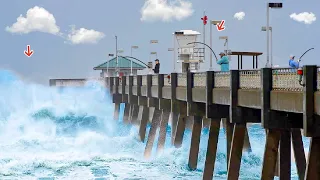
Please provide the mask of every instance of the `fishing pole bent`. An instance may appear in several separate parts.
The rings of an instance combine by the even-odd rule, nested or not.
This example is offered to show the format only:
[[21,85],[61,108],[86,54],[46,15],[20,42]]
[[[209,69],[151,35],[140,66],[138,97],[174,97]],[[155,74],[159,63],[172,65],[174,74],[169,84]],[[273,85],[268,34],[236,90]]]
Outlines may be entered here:
[[197,43],[202,44],[208,47],[214,55],[216,59],[217,62],[218,60],[218,59],[216,55],[212,49],[211,47],[204,43],[200,42],[190,42],[192,43],[188,43],[187,45],[192,44],[196,44]]
[[305,54],[311,50],[313,50],[315,48],[311,48],[309,49],[302,54],[298,60],[301,61],[301,59]]

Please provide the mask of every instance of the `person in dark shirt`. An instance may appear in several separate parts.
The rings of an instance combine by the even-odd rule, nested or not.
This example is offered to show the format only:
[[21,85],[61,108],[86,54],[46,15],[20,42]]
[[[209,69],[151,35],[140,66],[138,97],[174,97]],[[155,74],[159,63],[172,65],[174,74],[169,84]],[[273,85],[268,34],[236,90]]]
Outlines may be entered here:
[[155,68],[153,70],[155,74],[159,74],[160,68],[160,64],[158,59],[155,60],[156,65],[155,63]]

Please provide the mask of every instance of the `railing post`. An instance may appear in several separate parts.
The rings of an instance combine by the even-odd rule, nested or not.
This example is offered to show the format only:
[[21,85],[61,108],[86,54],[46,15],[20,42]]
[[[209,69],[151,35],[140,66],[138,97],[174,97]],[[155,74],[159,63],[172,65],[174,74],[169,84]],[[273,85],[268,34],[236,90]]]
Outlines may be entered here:
[[115,90],[114,94],[120,94],[117,92],[119,92],[118,88],[119,90],[119,77],[114,77],[114,83],[115,81],[114,87],[115,85]]
[[187,72],[187,77],[186,94],[187,98],[186,96],[187,106],[187,116],[192,116],[191,112],[193,111],[192,108],[193,104],[192,103],[192,91],[194,83],[193,80],[194,82],[194,73],[192,72]]
[[273,83],[272,70],[271,68],[262,68],[261,71],[261,104],[261,123],[263,128],[268,129],[270,128],[271,122],[271,112],[270,97],[270,93],[272,90],[273,85],[271,84]]
[[187,98],[186,96],[187,102],[192,102],[192,89],[194,85],[194,73],[192,72],[187,72],[187,91],[186,89]]
[[175,105],[177,100],[176,97],[176,90],[178,81],[177,77],[178,79],[177,73],[171,73],[171,110],[172,112],[176,112],[177,107]]
[[126,81],[126,76],[122,76],[121,86],[121,90],[122,100],[123,102],[127,101],[125,99],[126,95],[125,91]]
[[162,97],[162,89],[164,85],[164,74],[158,74],[158,98],[161,99]]
[[133,95],[132,91],[133,83],[133,76],[129,76],[128,89],[128,101],[130,104],[133,103],[132,100]]
[[214,86],[214,71],[207,71],[206,74],[206,118],[210,118],[210,112],[211,114],[210,109],[211,109],[210,107],[212,104],[212,98],[213,100],[212,94]]
[[141,75],[137,75],[137,95],[138,97],[141,96],[141,92],[142,80],[142,76]]
[[314,137],[315,133],[320,134],[317,130],[317,125],[314,120],[315,119],[314,110],[315,109],[314,104],[314,94],[317,90],[317,66],[307,65],[309,66],[304,66],[304,71],[303,69],[304,74],[303,78],[305,86],[304,85],[303,98],[303,130],[304,136],[309,137]]
[[153,75],[149,74],[147,76],[147,97],[150,98],[152,97],[151,92],[152,80],[152,76]]
[[238,91],[240,83],[239,78],[239,70],[231,70],[230,73],[230,122],[233,123],[244,123],[243,120],[241,113],[241,107],[238,107]]
[[109,84],[110,93],[111,95],[115,92],[113,92],[114,82],[114,77],[110,77],[108,78]]

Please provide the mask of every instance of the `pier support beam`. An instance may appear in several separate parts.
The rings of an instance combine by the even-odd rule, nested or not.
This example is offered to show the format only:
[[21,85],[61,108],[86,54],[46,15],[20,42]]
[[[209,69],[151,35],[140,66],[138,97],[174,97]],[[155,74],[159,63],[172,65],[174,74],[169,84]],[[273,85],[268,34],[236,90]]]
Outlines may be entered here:
[[245,124],[241,124],[235,123],[234,125],[233,134],[230,152],[229,157],[229,163],[227,177],[228,180],[237,180],[239,179],[239,175],[241,162],[243,147],[244,143],[244,139],[246,130],[246,126]]
[[134,106],[127,103],[124,103],[125,106],[124,109],[123,122],[126,124],[130,123],[129,122],[130,113],[130,109],[133,108],[130,106]]
[[151,124],[150,130],[148,136],[147,142],[144,153],[144,157],[147,159],[150,158],[152,151],[152,149],[154,142],[156,134],[156,132],[158,128],[161,121],[161,118],[162,110],[156,109],[155,108]]
[[269,129],[266,134],[266,142],[264,155],[263,162],[261,179],[266,180],[273,180],[275,175],[277,159],[278,154],[278,150],[280,139],[280,135],[281,135],[280,131]]
[[140,123],[139,130],[139,137],[141,142],[144,142],[145,141],[146,129],[147,125],[149,121],[149,108],[145,106],[139,106],[139,113],[137,121]]
[[231,146],[232,140],[233,131],[234,127],[233,124],[230,123],[229,118],[223,118],[222,121],[225,132],[226,138],[226,147],[227,151],[226,153],[227,161],[226,165],[227,163],[227,170],[229,167],[229,158]]
[[316,180],[320,179],[320,137],[312,137],[310,142],[309,153],[308,161],[306,170],[305,179],[308,180]]
[[167,132],[168,123],[169,119],[170,112],[164,110],[162,111],[161,120],[159,134],[158,144],[157,147],[157,153],[159,153],[163,150],[165,143]]
[[131,122],[131,124],[137,124],[139,111],[139,106],[134,104],[133,103],[130,107],[130,111],[129,122]]
[[279,161],[279,170],[280,168],[279,175],[279,179],[282,180],[290,180],[291,178],[291,138],[290,131],[288,130],[282,130],[280,133],[280,141],[279,154],[280,152]]
[[171,144],[174,145],[174,141],[177,129],[177,125],[179,120],[179,114],[175,112],[170,112],[171,129]]
[[200,116],[194,116],[192,117],[193,121],[192,133],[190,149],[189,153],[189,157],[188,166],[191,170],[195,170],[197,167],[198,157],[200,140],[201,136],[202,124],[202,117]]
[[304,149],[301,132],[300,129],[292,129],[291,132],[291,136],[293,151],[295,159],[297,169],[298,177],[299,175],[299,180],[304,180],[305,173],[306,167],[306,161]]
[[114,117],[113,115],[114,119],[114,120],[118,121],[119,120],[120,108],[120,103],[115,103],[114,106]]
[[180,148],[182,145],[184,134],[184,133],[186,126],[186,122],[188,118],[186,115],[180,114],[179,113],[178,120],[176,130],[174,136],[173,142],[175,147],[178,148]]
[[218,138],[220,129],[221,119],[217,118],[219,119],[212,119],[210,122],[210,127],[208,143],[207,148],[205,164],[203,175],[203,180],[212,180],[214,171],[214,168],[216,157],[218,142]]

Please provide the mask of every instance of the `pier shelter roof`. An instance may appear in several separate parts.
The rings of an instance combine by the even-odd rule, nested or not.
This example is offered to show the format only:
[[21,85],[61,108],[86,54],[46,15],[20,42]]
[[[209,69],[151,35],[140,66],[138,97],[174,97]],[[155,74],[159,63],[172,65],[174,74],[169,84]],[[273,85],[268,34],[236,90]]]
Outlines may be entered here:
[[[95,70],[111,69],[116,69],[117,67],[117,59],[116,57],[112,59],[111,59],[106,62],[99,65],[93,68]],[[125,57],[119,56],[118,55],[118,60],[119,66],[118,64],[119,69],[130,69],[131,67],[131,59]],[[132,59],[132,68],[134,69],[141,70],[146,68],[146,66],[136,62]]]
[[260,52],[243,52],[237,51],[233,51],[228,55],[233,55],[238,56],[238,69],[242,69],[243,66],[242,65],[243,61],[242,63],[243,56],[251,56],[253,60],[253,69],[258,69],[258,56],[262,55],[264,53]]

